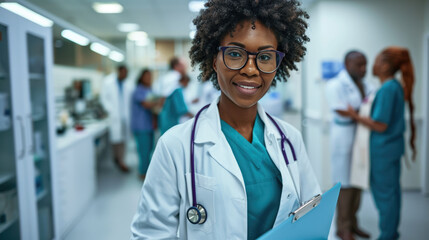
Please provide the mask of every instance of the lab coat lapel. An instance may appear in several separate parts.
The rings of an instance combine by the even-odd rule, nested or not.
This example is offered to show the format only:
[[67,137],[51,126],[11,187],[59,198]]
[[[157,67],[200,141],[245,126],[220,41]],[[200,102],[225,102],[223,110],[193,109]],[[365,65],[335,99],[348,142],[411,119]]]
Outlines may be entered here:
[[264,134],[266,148],[272,160],[280,171],[281,171],[281,169],[279,165],[280,160],[282,160],[275,150],[276,150],[277,139],[281,139],[280,134],[279,134],[271,120],[267,117],[266,113],[263,108],[259,103],[258,106],[258,114],[261,119],[263,122],[265,127]]
[[360,102],[362,101],[362,97],[361,96],[360,91],[357,86],[354,82],[353,80],[346,70],[343,71],[343,76],[339,79],[342,79],[342,81],[346,88],[346,94],[355,93],[357,97],[358,96]]
[[[300,203],[290,200],[295,198],[291,198],[291,194],[300,196],[299,189],[300,184],[297,167],[297,162],[294,161],[292,152],[288,144],[285,142],[285,148],[289,163],[287,166],[281,151],[281,136],[279,132],[272,121],[267,117],[265,112],[262,107],[258,104],[258,113],[265,125],[265,140],[266,148],[272,160],[281,173],[282,177],[283,188],[280,201],[281,202],[274,226],[276,226],[289,217],[289,210],[297,208]],[[288,132],[278,123],[286,137],[288,138]],[[294,152],[297,154],[297,158],[299,158],[299,152]]]
[[240,169],[231,149],[221,129],[220,122],[220,118],[217,106],[218,98],[211,103],[210,107],[201,114],[198,120],[195,137],[194,144],[212,144],[208,149],[208,153],[215,161],[232,174],[241,182],[244,188],[244,181]]

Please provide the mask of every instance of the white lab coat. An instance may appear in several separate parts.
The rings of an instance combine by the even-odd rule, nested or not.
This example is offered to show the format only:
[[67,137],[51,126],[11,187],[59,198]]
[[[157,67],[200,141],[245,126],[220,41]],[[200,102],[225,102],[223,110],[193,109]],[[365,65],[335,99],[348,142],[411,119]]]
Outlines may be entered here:
[[[201,225],[191,224],[186,217],[186,212],[192,204],[192,195],[190,165],[190,142],[193,119],[172,128],[163,135],[158,142],[142,189],[142,193],[137,212],[131,225],[132,235],[131,239],[205,239],[247,239],[247,200],[245,186],[241,172],[233,153],[221,129],[217,104],[219,99],[215,99],[207,109],[199,117],[195,136],[194,147],[196,182],[196,201],[207,209],[207,221]],[[301,202],[306,201],[321,191],[309,161],[300,133],[293,127],[281,120],[275,119],[292,143],[297,155],[297,162],[293,161],[291,150],[286,146],[286,150],[290,163],[287,168],[281,152],[279,133],[258,103],[258,113],[265,125],[264,137],[267,150],[271,158],[281,173],[283,185],[279,209],[274,226],[288,218],[288,214],[299,206],[297,194],[300,198]]]
[[[347,110],[348,106],[349,105],[358,110],[362,102],[362,98],[358,88],[346,70],[342,70],[337,77],[331,80],[327,83],[326,92],[327,97],[332,116],[330,128],[330,140],[331,162],[332,179],[333,183],[341,182],[343,188],[350,187],[350,169],[351,165],[352,151],[356,128],[356,123],[351,118],[342,116],[334,110]],[[365,95],[368,95],[370,91],[369,85],[365,82],[363,82],[365,93]]]
[[[360,122],[357,126],[352,155],[350,177],[350,184],[355,187],[367,190],[369,188],[370,166],[370,133],[371,131],[368,127],[361,123]],[[360,108],[359,115],[362,117],[370,117],[371,110],[373,101],[375,97],[375,93],[371,93],[363,102]]]
[[113,73],[104,78],[103,84],[100,95],[100,100],[105,110],[106,110],[108,114],[109,134],[111,143],[119,143],[125,141],[127,138],[129,133],[130,111],[130,107],[131,96],[133,89],[133,84],[126,80],[124,80],[122,94],[119,93],[119,87],[117,81],[117,75]]

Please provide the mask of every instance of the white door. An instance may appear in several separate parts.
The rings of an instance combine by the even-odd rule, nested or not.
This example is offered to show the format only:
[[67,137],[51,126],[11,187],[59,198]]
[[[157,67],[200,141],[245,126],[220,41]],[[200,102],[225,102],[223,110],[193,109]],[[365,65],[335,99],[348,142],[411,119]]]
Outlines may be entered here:
[[35,190],[34,199],[36,207],[38,231],[39,240],[49,240],[54,238],[54,217],[53,196],[51,172],[52,153],[55,148],[52,143],[54,138],[53,119],[53,106],[54,100],[52,96],[52,92],[51,67],[53,62],[52,57],[52,37],[50,28],[42,27],[32,22],[27,21],[22,26],[21,34],[26,43],[22,44],[24,52],[23,58],[26,66],[22,66],[22,71],[27,75],[23,78],[28,89],[27,96],[29,96],[29,110],[26,119],[28,134],[27,154],[30,158],[28,167],[28,171],[33,173],[33,186]]

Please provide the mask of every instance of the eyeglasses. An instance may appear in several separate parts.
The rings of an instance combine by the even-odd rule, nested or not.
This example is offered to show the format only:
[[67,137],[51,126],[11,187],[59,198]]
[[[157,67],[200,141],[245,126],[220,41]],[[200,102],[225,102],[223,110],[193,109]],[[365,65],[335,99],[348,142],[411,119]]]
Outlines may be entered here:
[[217,49],[220,51],[221,49],[223,56],[223,60],[226,67],[232,70],[240,70],[246,65],[250,55],[255,55],[255,62],[258,70],[264,73],[272,73],[276,71],[280,65],[282,60],[285,55],[285,53],[279,51],[273,50],[264,50],[256,52],[250,52],[240,47],[232,46],[221,46]]

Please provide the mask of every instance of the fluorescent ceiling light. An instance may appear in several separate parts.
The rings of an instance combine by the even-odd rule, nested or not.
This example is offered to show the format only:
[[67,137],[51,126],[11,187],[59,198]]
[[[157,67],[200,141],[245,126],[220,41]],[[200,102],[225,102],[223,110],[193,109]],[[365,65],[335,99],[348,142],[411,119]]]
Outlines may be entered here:
[[51,27],[54,23],[53,21],[29,9],[17,3],[10,2],[6,2],[4,3],[0,3],[0,6],[6,9],[31,21],[44,27]]
[[138,41],[143,40],[147,38],[147,33],[143,31],[136,31],[128,33],[127,38],[132,41]]
[[135,23],[121,23],[120,25],[119,23],[117,27],[119,31],[124,32],[128,32],[137,31],[139,29],[139,25]]
[[191,1],[188,3],[188,7],[191,12],[198,12],[202,9],[204,8],[205,1]]
[[118,62],[122,62],[124,59],[124,55],[119,52],[115,51],[113,51],[109,54],[109,58],[113,60],[114,61]]
[[191,31],[189,34],[189,36],[192,40],[194,38],[196,34],[196,30]]
[[95,42],[94,42],[90,45],[90,49],[95,52],[101,55],[106,56],[109,54],[110,50],[109,48],[99,43]]
[[93,8],[96,12],[105,14],[116,13],[121,13],[123,10],[123,8],[121,4],[113,2],[111,3],[102,3],[96,2],[94,3],[93,4]]
[[90,40],[87,38],[71,30],[67,29],[66,29],[61,32],[61,36],[82,46],[85,46],[89,44]]

